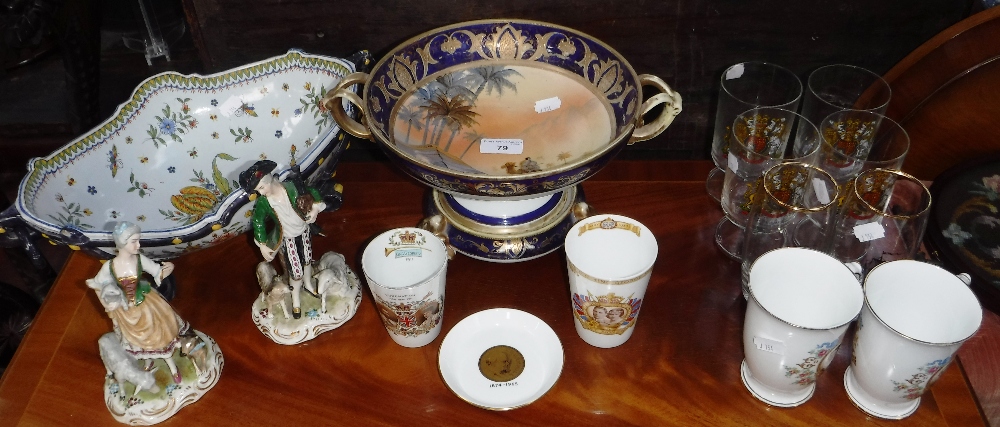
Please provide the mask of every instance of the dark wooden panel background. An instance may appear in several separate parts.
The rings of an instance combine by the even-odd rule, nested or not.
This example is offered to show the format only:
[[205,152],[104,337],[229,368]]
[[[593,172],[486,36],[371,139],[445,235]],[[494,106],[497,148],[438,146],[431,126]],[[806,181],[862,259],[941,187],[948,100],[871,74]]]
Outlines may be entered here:
[[684,97],[684,112],[662,136],[627,148],[622,158],[708,159],[717,86],[722,71],[731,64],[748,60],[767,60],[787,67],[804,78],[815,67],[835,63],[855,64],[883,75],[907,54],[939,32],[969,15],[977,4],[970,0],[875,1],[819,0],[695,0],[673,1],[647,0],[593,1],[586,0],[428,1],[357,0],[353,1],[308,0],[254,0],[252,4],[239,0],[184,0],[184,5],[206,72],[217,72],[299,48],[307,52],[344,57],[357,50],[368,49],[377,60],[406,39],[434,28],[462,21],[489,18],[516,18],[541,20],[577,29],[600,39],[620,52],[638,73],[657,74]]

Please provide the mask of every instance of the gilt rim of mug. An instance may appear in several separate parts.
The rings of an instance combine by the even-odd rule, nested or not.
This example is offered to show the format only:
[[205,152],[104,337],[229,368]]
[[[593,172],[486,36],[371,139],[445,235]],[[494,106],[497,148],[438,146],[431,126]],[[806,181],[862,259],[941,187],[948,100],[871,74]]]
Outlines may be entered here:
[[[375,285],[382,289],[394,291],[413,289],[424,285],[439,275],[448,266],[447,248],[439,238],[427,230],[415,227],[401,227],[388,230],[379,234],[370,241],[362,253],[361,259],[362,271],[369,285]],[[438,248],[444,256],[444,260],[441,266],[440,266],[424,277],[412,284],[400,287],[392,287],[384,285],[373,279],[366,268],[366,255],[369,249],[375,246],[375,242],[393,233],[406,230],[413,231],[425,236],[429,242],[434,241],[436,243],[430,243]]]
[[[753,282],[749,281],[747,288],[748,300],[753,299],[768,315],[781,322],[794,327],[806,330],[823,331],[838,328],[849,324],[858,318],[864,306],[866,300],[863,291],[862,284],[857,281],[857,277],[853,271],[845,264],[838,261],[835,263],[841,266],[854,280],[862,294],[860,304],[856,313],[847,321],[830,326],[818,327],[805,326],[788,321],[774,314],[774,312],[762,303],[753,292]],[[752,275],[754,265],[758,264],[766,255],[780,251],[806,251],[824,256],[834,260],[830,255],[818,250],[802,247],[783,247],[770,250],[757,258],[751,266],[750,270]]]
[[[618,214],[596,214],[583,219],[574,224],[568,231],[564,240],[563,249],[566,255],[567,267],[571,272],[579,274],[586,279],[602,285],[625,285],[634,283],[650,275],[655,265],[659,252],[659,243],[651,229],[641,222],[633,218]],[[634,226],[647,233],[652,240],[653,247],[655,250],[650,260],[634,273],[613,279],[602,279],[584,271],[578,264],[573,262],[574,256],[570,254],[578,252],[570,242],[580,237],[584,231],[579,231],[580,227],[586,227],[592,224],[600,223],[609,219],[615,222]],[[574,230],[579,233],[574,235]]]
[[[810,93],[816,94],[817,93],[813,86],[813,78],[825,71],[837,68],[842,69],[848,69],[872,77],[872,83],[864,90],[866,92],[876,85],[883,89],[885,93],[884,101],[878,105],[871,108],[858,109],[848,108],[849,109],[860,111],[869,111],[874,112],[886,108],[891,101],[892,89],[886,80],[881,76],[865,68],[849,64],[831,64],[819,67],[812,71],[807,78],[806,87]],[[814,98],[828,106],[842,110],[846,108],[831,103],[819,96],[815,94]]]
[[[777,164],[768,169],[763,175],[764,179],[763,187],[766,193],[780,206],[795,212],[821,212],[826,210],[835,205],[839,198],[840,191],[833,176],[831,174],[816,166],[801,162],[787,162]],[[832,185],[834,193],[830,198],[829,202],[813,208],[796,206],[787,203],[774,194],[768,184],[770,183],[767,178],[770,174],[775,173],[780,169],[789,166],[795,166],[813,170],[820,173],[825,176]]]
[[[739,103],[754,107],[782,107],[796,104],[802,100],[804,92],[804,88],[801,79],[787,68],[777,64],[765,61],[743,61],[729,66],[722,74],[720,78],[720,91]],[[771,67],[772,69],[780,72],[795,81],[798,87],[797,95],[792,99],[782,103],[774,104],[762,105],[752,101],[748,101],[737,96],[726,85],[727,81],[736,79],[739,77],[729,77],[731,73],[736,67],[741,66],[745,69],[747,65]]]
[[[942,347],[950,346],[962,343],[973,337],[982,327],[982,305],[972,290],[970,285],[967,285],[956,276],[950,272],[939,266],[914,260],[897,260],[880,264],[873,268],[866,276],[862,287],[864,291],[864,303],[875,317],[881,324],[901,337],[914,342],[931,346]],[[883,267],[899,265],[900,263],[904,263],[914,265],[920,265],[920,268],[929,268],[936,271],[944,273],[947,277],[953,277],[964,285],[980,310],[980,319],[976,328],[966,336],[960,339],[943,343],[933,342],[919,339],[903,333],[898,329],[891,326],[880,316],[872,306],[869,300],[869,295],[867,291],[868,279],[876,270]]]
[[[932,195],[928,187],[922,181],[911,175],[901,171],[889,169],[877,168],[862,172],[850,182],[853,182],[852,189],[855,197],[867,208],[881,216],[901,220],[913,219],[919,217],[928,211],[932,205]],[[926,196],[926,204],[922,209],[915,213],[903,215],[887,212],[883,209],[873,205],[863,197],[858,191],[857,181],[868,174],[878,172],[893,174],[918,184]]]

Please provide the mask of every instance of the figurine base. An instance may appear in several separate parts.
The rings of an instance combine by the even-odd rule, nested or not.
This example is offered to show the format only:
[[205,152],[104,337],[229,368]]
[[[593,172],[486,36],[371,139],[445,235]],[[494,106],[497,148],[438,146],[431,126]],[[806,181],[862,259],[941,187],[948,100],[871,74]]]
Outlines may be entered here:
[[[301,298],[301,318],[297,319],[291,316],[285,318],[283,311],[279,305],[268,307],[261,297],[256,298],[252,306],[252,319],[260,332],[276,343],[286,345],[298,344],[315,338],[325,332],[338,328],[353,317],[362,298],[362,293],[359,281],[355,273],[348,268],[347,275],[350,289],[346,298],[333,295],[327,296],[327,311],[323,313],[320,299],[303,290]],[[292,311],[291,296],[285,295],[285,302],[290,315]]]
[[116,420],[122,423],[132,425],[152,425],[164,421],[177,413],[180,409],[197,401],[218,382],[224,363],[223,355],[215,340],[199,331],[192,331],[205,342],[204,368],[197,369],[193,361],[188,357],[180,356],[179,351],[175,352],[172,358],[182,379],[180,384],[174,383],[166,363],[161,360],[156,360],[153,366],[158,368],[154,374],[159,391],[154,394],[145,389],[134,395],[135,386],[127,381],[122,388],[117,381],[109,375],[104,379],[104,397],[108,409]]

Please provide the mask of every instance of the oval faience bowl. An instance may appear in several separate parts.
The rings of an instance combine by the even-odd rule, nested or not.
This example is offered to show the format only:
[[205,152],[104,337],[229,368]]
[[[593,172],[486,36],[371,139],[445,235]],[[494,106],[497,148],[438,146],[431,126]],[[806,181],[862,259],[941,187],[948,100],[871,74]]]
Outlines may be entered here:
[[[621,55],[597,39],[573,29],[537,21],[515,20],[481,20],[461,23],[428,31],[395,47],[367,73],[356,73],[346,77],[331,98],[346,98],[363,112],[366,124],[344,118],[335,102],[330,104],[335,119],[352,135],[375,140],[391,160],[408,174],[440,191],[480,198],[528,198],[557,191],[580,182],[597,172],[627,144],[648,139],[661,133],[681,110],[681,97],[655,75],[638,75]],[[646,122],[643,115],[662,105],[659,115]],[[355,84],[366,85],[360,97],[346,87]],[[658,92],[644,99],[642,86],[653,86]]]
[[142,82],[111,118],[48,156],[31,160],[18,192],[16,208],[21,220],[53,241],[88,250],[100,257],[112,257],[116,250],[110,233],[115,223],[126,220],[141,226],[143,253],[155,259],[166,259],[211,246],[247,231],[252,204],[237,182],[238,174],[259,159],[269,159],[278,163],[278,170],[286,173],[296,167],[305,175],[331,171],[345,146],[344,135],[321,101],[327,92],[357,67],[349,60],[308,54],[293,50],[287,54],[208,76],[161,73]]

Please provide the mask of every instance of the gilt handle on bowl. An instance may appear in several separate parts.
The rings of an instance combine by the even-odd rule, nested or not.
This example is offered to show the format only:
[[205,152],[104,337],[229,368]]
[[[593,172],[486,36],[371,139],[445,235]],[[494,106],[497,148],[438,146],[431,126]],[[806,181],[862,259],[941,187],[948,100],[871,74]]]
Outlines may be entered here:
[[[662,133],[682,110],[682,100],[680,95],[669,87],[665,81],[653,75],[645,74],[637,76],[642,86],[651,86],[657,88],[660,92],[650,97],[642,104],[637,120],[636,127],[632,134],[628,144],[648,140]],[[645,123],[643,116],[654,108],[662,104],[664,109],[653,121]]]
[[367,126],[350,118],[344,108],[342,103],[338,101],[341,98],[345,99],[356,107],[360,112],[359,117],[363,118],[366,114],[363,104],[363,100],[358,94],[351,90],[351,86],[368,83],[369,75],[360,71],[346,76],[334,87],[329,91],[323,99],[322,103],[332,114],[335,120],[342,129],[353,136],[363,139],[373,140],[371,132]]

